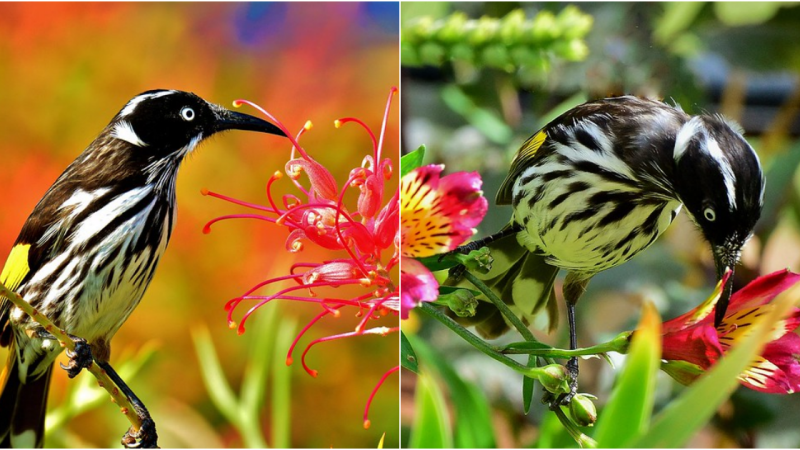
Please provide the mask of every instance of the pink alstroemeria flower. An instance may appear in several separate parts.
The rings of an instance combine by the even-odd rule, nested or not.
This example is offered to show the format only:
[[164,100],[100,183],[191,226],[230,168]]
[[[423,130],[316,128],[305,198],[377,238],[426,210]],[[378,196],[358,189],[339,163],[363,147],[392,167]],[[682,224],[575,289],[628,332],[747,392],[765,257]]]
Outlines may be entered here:
[[[257,309],[275,300],[316,303],[321,311],[301,330],[288,351],[286,362],[291,366],[295,347],[304,334],[316,323],[325,318],[339,318],[343,311],[350,309],[358,320],[352,332],[315,339],[307,345],[301,356],[302,367],[312,376],[317,377],[317,371],[308,367],[305,358],[310,349],[318,343],[344,338],[367,335],[385,335],[399,331],[396,319],[399,309],[399,286],[389,274],[399,261],[399,191],[384,203],[385,182],[392,178],[392,160],[381,155],[386,127],[392,100],[398,89],[392,88],[386,104],[380,133],[378,138],[363,121],[355,118],[345,118],[334,121],[337,128],[346,123],[355,123],[365,129],[371,141],[373,151],[364,157],[359,167],[354,167],[340,189],[333,174],[310,156],[297,140],[312,126],[309,121],[294,138],[279,120],[260,107],[246,100],[237,100],[233,105],[247,104],[257,109],[283,130],[293,144],[289,161],[285,164],[285,172],[301,195],[284,195],[279,201],[272,197],[272,185],[283,177],[283,172],[275,172],[267,183],[267,206],[249,203],[204,190],[204,194],[255,210],[256,214],[236,214],[219,217],[207,223],[203,231],[208,233],[213,223],[234,218],[244,218],[261,220],[287,227],[286,251],[299,253],[308,242],[333,251],[341,251],[342,257],[328,261],[295,263],[289,270],[289,274],[261,282],[226,304],[229,326],[245,333],[245,322]],[[343,286],[361,286],[364,294],[351,298],[338,298],[326,290]],[[364,413],[364,427],[369,428],[368,411],[375,394],[389,375],[399,370],[399,366],[388,369],[368,397]],[[360,191],[355,205],[346,205],[344,201],[346,190],[357,187]],[[241,303],[249,307],[237,324],[232,315]],[[372,327],[372,323],[382,319],[391,323]],[[308,187],[301,184],[302,173],[308,178]],[[272,288],[268,295],[259,294],[266,288]]]
[[[684,383],[689,382],[703,371],[707,370],[739,340],[748,333],[748,328],[754,318],[764,314],[771,306],[771,300],[800,281],[800,276],[785,269],[756,279],[732,295],[724,320],[718,328],[714,328],[714,307],[720,296],[721,289],[728,280],[726,275],[711,297],[695,309],[663,324],[663,342],[662,359],[666,360],[665,369],[674,378]],[[772,338],[761,353],[739,377],[740,382],[746,387],[762,392],[788,394],[800,390],[800,337],[793,332],[800,324],[800,308],[793,308],[791,314],[783,320],[773,325]],[[683,362],[691,364],[692,371],[684,370],[681,364],[671,366],[671,362]]]
[[482,181],[478,173],[459,172],[440,177],[444,165],[428,165],[412,170],[401,179],[401,231],[402,239],[401,286],[401,317],[407,320],[409,311],[423,302],[435,301],[438,296],[438,283],[431,272],[421,263],[413,258],[430,256],[451,251],[475,234],[475,227],[485,216],[488,204],[481,190]]

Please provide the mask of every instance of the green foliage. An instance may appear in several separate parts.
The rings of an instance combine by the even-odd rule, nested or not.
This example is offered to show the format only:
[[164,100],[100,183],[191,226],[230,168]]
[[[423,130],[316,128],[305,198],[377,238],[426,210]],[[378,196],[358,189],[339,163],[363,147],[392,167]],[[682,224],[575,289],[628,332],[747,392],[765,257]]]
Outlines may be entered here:
[[413,348],[407,338],[404,332],[401,331],[400,336],[400,344],[401,366],[415,373],[419,373],[418,360]]
[[420,147],[410,153],[406,154],[401,157],[401,178],[410,172],[417,168],[422,166],[425,153],[425,145],[420,145]]
[[[410,338],[418,352],[423,370],[418,380],[423,379],[422,383],[430,383],[440,379],[446,387],[452,404],[455,417],[452,422],[452,429],[441,430],[442,437],[452,433],[453,444],[443,447],[468,448],[487,448],[495,446],[495,441],[490,409],[484,393],[480,387],[463,379],[444,357],[425,341],[410,335]],[[429,441],[413,441],[418,445],[411,448],[431,447],[440,448],[432,444],[439,442],[444,443],[449,439],[446,437],[440,441],[433,440]],[[448,419],[441,422],[446,426],[450,423],[448,410],[444,408],[443,412],[448,415]],[[416,426],[412,435],[420,433]],[[437,374],[435,378],[431,373]]]
[[263,434],[261,423],[261,414],[267,395],[268,379],[272,376],[271,408],[272,428],[272,447],[290,447],[290,372],[285,365],[282,358],[277,357],[275,350],[289,347],[296,326],[294,320],[283,320],[278,324],[279,307],[268,308],[255,320],[256,324],[248,334],[252,334],[256,337],[252,342],[251,356],[248,360],[238,397],[234,392],[224,373],[224,369],[218,357],[208,329],[204,327],[198,327],[193,330],[192,335],[200,365],[204,383],[212,402],[233,427],[238,430],[247,448],[267,448],[267,442]]
[[439,386],[429,374],[422,373],[417,378],[417,383],[415,401],[415,420],[409,443],[409,448],[452,448],[453,444],[446,402]]
[[557,15],[543,10],[530,20],[522,9],[515,9],[502,18],[482,17],[478,19],[470,19],[462,12],[455,12],[445,18],[436,19],[428,15],[404,22],[401,32],[401,60],[403,65],[410,66],[432,65],[437,66],[447,63],[464,64],[474,68],[490,67],[510,73],[516,72],[521,80],[539,79],[550,70],[552,64],[561,61],[579,61],[587,57],[588,51],[584,38],[592,27],[592,17],[580,11],[577,7],[568,6]]
[[[600,445],[606,447],[619,447],[628,437],[637,435],[647,428],[654,404],[654,395],[661,354],[661,320],[657,311],[651,303],[645,303],[641,320],[632,339],[624,369],[621,373],[599,420],[594,435]],[[624,423],[624,432],[619,428]]]

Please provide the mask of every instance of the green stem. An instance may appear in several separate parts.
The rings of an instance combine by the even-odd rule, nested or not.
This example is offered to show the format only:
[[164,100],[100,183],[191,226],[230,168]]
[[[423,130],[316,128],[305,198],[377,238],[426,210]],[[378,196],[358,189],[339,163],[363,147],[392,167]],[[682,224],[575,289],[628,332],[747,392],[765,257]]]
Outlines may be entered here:
[[567,359],[576,356],[596,355],[602,353],[615,352],[625,354],[627,351],[629,339],[628,340],[629,333],[623,333],[610,341],[589,347],[574,349],[575,350],[552,348],[514,348],[513,343],[500,351],[505,354],[526,354],[554,358],[562,358]]
[[464,277],[484,294],[509,321],[523,337],[526,341],[533,342],[538,342],[535,338],[532,333],[524,324],[496,294],[484,283],[473,274],[465,270]]
[[500,353],[497,348],[490,345],[478,337],[430,304],[424,301],[418,308],[420,310],[442,323],[474,347],[488,356],[524,375],[531,375],[531,369],[520,363]]
[[581,432],[577,427],[577,426],[563,411],[559,405],[551,409],[556,415],[562,424],[574,440],[583,448],[597,448],[598,444],[595,440]]

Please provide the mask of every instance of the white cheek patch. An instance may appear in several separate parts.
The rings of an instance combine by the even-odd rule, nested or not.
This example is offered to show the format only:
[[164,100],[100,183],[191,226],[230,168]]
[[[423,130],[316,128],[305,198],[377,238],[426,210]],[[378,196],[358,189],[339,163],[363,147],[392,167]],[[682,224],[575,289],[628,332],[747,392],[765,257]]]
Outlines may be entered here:
[[160,92],[140,95],[131,99],[121,111],[119,114],[120,117],[125,117],[131,114],[142,101],[161,97],[173,94],[177,91],[171,90]]
[[121,121],[114,126],[111,135],[116,138],[127,142],[133,145],[140,147],[145,147],[147,144],[140,139],[133,129],[130,123],[126,121]]

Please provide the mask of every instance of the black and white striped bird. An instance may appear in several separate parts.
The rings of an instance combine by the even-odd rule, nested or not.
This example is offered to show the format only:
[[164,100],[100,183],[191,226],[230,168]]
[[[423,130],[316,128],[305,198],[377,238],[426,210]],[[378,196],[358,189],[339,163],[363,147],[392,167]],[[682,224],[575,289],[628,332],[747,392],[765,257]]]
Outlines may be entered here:
[[[684,206],[713,251],[718,279],[736,265],[742,248],[751,235],[762,208],[765,182],[757,155],[744,138],[739,127],[717,115],[690,116],[680,109],[657,101],[625,96],[584,103],[566,112],[529,138],[516,154],[509,173],[496,196],[496,204],[513,206],[513,218],[503,231],[472,246],[488,243],[495,261],[491,272],[483,277],[520,316],[529,318],[544,308],[552,315],[557,313],[552,286],[559,268],[567,271],[563,292],[568,308],[572,347],[576,348],[574,306],[595,274],[624,263],[650,245],[664,232]],[[476,316],[469,319],[485,337],[497,337],[509,327],[492,304],[482,303]],[[714,315],[718,324],[724,316],[733,283],[729,283]],[[570,364],[577,373],[575,360]]]
[[[97,363],[107,366],[111,339],[140,301],[167,246],[176,218],[175,184],[180,163],[203,140],[216,133],[228,130],[248,130],[285,136],[283,132],[271,123],[212,104],[191,93],[172,90],[153,90],[138,95],[126,104],[99,135],[50,187],[24,224],[0,276],[0,281],[69,333],[87,342]],[[2,378],[3,391],[0,397],[0,446],[30,447],[43,445],[43,426],[48,387],[54,360],[62,349],[52,336],[4,298],[0,298],[0,346],[9,347],[9,355]],[[70,376],[76,375],[82,368],[71,363]]]

